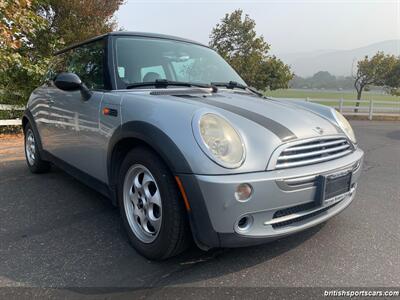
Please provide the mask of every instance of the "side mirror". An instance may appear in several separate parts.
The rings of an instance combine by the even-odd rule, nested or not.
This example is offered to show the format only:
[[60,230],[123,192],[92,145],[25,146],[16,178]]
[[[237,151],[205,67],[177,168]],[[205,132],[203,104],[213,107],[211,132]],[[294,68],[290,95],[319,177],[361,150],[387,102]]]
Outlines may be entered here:
[[59,74],[58,74],[54,80],[54,83],[56,87],[62,90],[67,91],[76,91],[80,90],[83,98],[87,101],[91,96],[91,92],[81,80],[78,75],[77,75],[73,73],[64,72]]
[[80,80],[79,76],[73,73],[61,73],[56,76],[56,77],[54,81],[55,86],[60,89],[66,91],[76,91],[81,89],[82,83],[81,78]]

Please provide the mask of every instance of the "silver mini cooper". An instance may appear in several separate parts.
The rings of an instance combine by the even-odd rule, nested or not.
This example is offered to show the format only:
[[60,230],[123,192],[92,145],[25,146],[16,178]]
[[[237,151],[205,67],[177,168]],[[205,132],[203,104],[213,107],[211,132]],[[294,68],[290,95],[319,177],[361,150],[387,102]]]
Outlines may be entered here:
[[44,83],[31,94],[23,120],[26,160],[31,172],[38,173],[49,170],[50,164],[56,165],[108,197],[119,208],[129,239],[136,250],[150,259],[163,259],[180,253],[192,238],[201,249],[220,247],[234,247],[258,244],[301,231],[325,221],[346,208],[354,198],[364,153],[358,147],[352,128],[344,117],[333,109],[312,103],[268,99],[247,85],[235,71],[213,50],[196,42],[170,36],[142,33],[116,32],[100,36],[58,52],[54,57]]

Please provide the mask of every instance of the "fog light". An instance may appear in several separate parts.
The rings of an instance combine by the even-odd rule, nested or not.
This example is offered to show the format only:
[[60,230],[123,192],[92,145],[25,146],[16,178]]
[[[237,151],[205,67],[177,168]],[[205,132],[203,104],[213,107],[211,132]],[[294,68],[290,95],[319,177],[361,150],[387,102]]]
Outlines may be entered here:
[[249,230],[253,223],[253,218],[250,216],[244,216],[239,219],[237,225],[237,230],[241,232]]
[[252,186],[251,185],[246,183],[242,183],[237,186],[235,194],[235,197],[237,201],[245,201],[249,200],[252,194],[253,190]]

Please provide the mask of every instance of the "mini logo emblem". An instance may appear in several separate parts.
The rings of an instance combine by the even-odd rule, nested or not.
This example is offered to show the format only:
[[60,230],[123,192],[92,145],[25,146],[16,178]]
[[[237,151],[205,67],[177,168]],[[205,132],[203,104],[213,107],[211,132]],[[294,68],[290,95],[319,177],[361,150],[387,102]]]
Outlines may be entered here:
[[320,127],[315,127],[313,130],[319,134],[322,135],[324,132],[324,130]]

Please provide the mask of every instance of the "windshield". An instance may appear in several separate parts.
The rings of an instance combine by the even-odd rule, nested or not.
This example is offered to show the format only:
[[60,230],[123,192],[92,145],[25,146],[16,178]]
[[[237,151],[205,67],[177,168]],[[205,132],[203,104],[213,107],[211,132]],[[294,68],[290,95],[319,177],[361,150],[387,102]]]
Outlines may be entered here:
[[125,88],[131,84],[146,82],[154,82],[157,80],[163,80],[185,82],[196,84],[209,84],[212,82],[225,82],[234,81],[244,85],[245,83],[227,62],[214,51],[206,47],[186,42],[165,39],[137,37],[118,37],[115,44],[116,62],[116,75],[118,88]]

